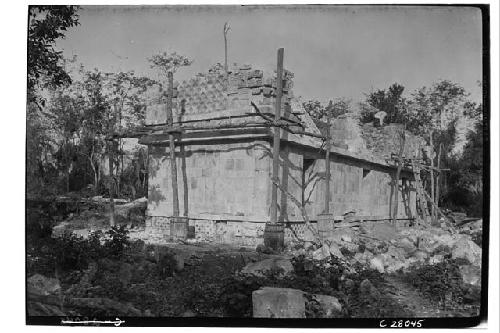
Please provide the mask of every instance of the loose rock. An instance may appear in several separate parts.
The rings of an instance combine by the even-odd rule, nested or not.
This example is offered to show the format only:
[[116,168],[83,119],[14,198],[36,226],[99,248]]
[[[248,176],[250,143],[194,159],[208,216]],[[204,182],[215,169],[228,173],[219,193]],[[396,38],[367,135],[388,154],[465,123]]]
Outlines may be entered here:
[[285,288],[277,288],[265,287],[252,292],[253,312],[253,317],[258,318],[305,318],[305,300],[303,291],[295,289]]
[[242,269],[241,273],[245,274],[249,274],[257,276],[264,276],[264,273],[273,270],[282,269],[284,275],[289,275],[293,270],[293,266],[290,260],[282,258],[269,258],[271,259],[266,259],[258,262],[250,263]]

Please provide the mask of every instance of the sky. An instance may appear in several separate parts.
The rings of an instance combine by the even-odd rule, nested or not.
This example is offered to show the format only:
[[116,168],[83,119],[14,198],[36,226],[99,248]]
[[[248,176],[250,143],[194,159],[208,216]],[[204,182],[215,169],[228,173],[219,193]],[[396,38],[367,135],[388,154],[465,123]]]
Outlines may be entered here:
[[123,71],[134,70],[137,74],[154,75],[146,58],[163,51],[180,53],[195,60],[190,67],[180,69],[175,80],[184,80],[200,72],[206,72],[211,65],[224,62],[223,26],[227,20],[231,28],[228,34],[228,63],[250,64],[255,68],[271,71],[276,68],[277,48],[284,47],[284,67],[295,74],[293,92],[305,100],[316,99],[324,102],[332,98],[345,97],[358,101],[364,99],[364,94],[376,89],[384,89],[396,82],[406,87],[405,94],[423,86],[428,86],[440,79],[448,79],[463,86],[471,95],[471,99],[480,103],[482,93],[478,83],[482,76],[482,23],[479,9],[469,7],[321,6],[300,7],[182,6],[177,7],[139,6],[117,7],[85,6],[79,11],[80,25],[68,30],[65,39],[58,41],[57,46],[68,57],[75,55],[87,68],[98,68],[104,71]]

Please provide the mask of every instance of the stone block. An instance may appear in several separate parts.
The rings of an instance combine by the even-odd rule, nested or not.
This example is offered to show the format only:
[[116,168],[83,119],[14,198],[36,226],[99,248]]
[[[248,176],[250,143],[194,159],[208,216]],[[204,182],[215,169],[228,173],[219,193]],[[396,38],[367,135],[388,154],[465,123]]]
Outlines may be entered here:
[[272,258],[266,259],[261,261],[250,263],[243,268],[241,272],[243,274],[248,274],[258,276],[264,276],[265,273],[274,270],[279,269],[283,270],[283,275],[290,275],[293,271],[293,266],[290,260],[282,258]]
[[253,311],[253,317],[258,318],[305,318],[305,300],[303,291],[289,288],[277,288],[265,287],[252,293]]

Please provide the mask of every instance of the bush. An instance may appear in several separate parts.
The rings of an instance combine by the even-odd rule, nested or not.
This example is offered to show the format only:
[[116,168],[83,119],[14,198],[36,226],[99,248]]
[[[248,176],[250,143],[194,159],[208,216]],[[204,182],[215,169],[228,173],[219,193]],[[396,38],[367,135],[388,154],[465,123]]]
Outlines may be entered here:
[[124,251],[130,244],[128,237],[129,232],[123,224],[122,226],[114,226],[109,230],[105,233],[110,237],[104,243],[105,248],[108,250],[110,255],[114,256],[119,257],[123,255]]
[[[479,289],[472,288],[463,283],[459,267],[463,262],[459,259],[455,260],[448,260],[435,265],[425,265],[413,271],[404,274],[404,280],[413,285],[432,300],[444,306],[449,305],[461,305],[469,302],[478,297],[473,293],[478,293]],[[464,294],[469,296],[464,298]]]

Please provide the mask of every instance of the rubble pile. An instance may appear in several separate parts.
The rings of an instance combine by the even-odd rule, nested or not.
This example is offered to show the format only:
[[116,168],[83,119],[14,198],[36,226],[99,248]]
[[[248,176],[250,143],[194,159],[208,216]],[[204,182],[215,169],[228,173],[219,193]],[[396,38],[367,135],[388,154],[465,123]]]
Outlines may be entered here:
[[312,260],[324,260],[329,258],[330,254],[348,263],[353,269],[357,266],[374,269],[382,273],[391,273],[401,270],[405,271],[415,266],[424,265],[433,265],[448,259],[461,259],[469,265],[481,269],[482,248],[475,243],[470,235],[463,233],[451,233],[438,227],[396,227],[389,223],[376,222],[372,223],[367,222],[355,232],[350,228],[336,228],[334,236],[323,242],[299,241],[290,244],[287,249],[287,254],[293,257],[304,255]]
[[[92,209],[82,211],[78,214],[74,213],[69,214],[68,218],[58,224],[52,228],[52,237],[61,237],[67,233],[71,233],[85,237],[92,231],[109,229],[109,210],[108,205],[105,200],[101,198],[102,204]],[[117,200],[115,207],[115,223],[118,225],[126,225],[130,228],[137,227],[143,229],[145,222],[145,213],[147,206],[147,199],[143,197],[130,202],[122,200]]]

